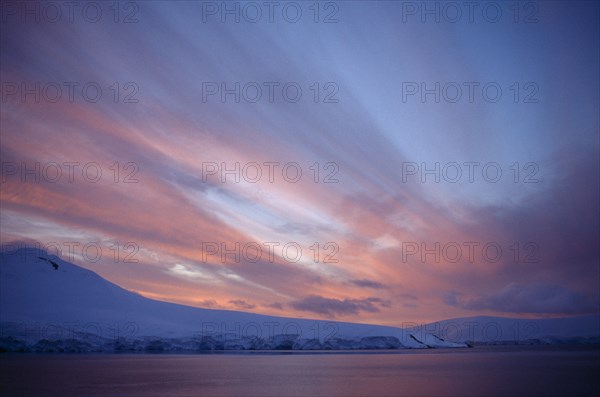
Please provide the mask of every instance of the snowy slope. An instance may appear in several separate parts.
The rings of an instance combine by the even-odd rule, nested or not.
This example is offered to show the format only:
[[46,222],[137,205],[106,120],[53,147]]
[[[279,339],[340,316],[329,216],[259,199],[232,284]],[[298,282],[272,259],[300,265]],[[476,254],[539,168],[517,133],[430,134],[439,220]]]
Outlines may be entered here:
[[484,316],[459,318],[405,328],[406,330],[418,338],[424,334],[433,334],[443,338],[447,341],[470,341],[483,344],[542,344],[576,342],[581,343],[587,342],[600,343],[600,315],[574,317],[539,319],[524,319]]
[[[432,335],[419,339],[399,328],[361,324],[277,317],[234,311],[203,309],[152,300],[126,290],[89,271],[33,248],[23,248],[17,251],[0,253],[0,336],[3,340],[5,350],[15,350],[14,346],[36,346],[37,351],[57,351],[57,343],[68,351],[103,350],[118,343],[121,350],[158,350],[237,349],[339,349],[465,347],[464,343],[446,342]],[[73,344],[73,340],[83,341],[89,345]]]

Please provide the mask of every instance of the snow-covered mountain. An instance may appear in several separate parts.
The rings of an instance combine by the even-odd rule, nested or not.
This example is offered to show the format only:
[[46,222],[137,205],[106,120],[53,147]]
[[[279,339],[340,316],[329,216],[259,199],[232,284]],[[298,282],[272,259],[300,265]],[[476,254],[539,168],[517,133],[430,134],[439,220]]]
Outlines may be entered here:
[[405,323],[403,328],[329,321],[276,317],[236,311],[204,309],[153,300],[124,289],[89,271],[35,248],[23,248],[10,252],[0,252],[0,351],[74,351],[185,351],[253,349],[257,350],[384,349],[451,347],[467,347],[466,341],[482,344],[600,343],[600,316],[534,320],[494,317],[475,317],[454,319],[423,325]]
[[467,341],[482,344],[549,344],[572,343],[600,343],[600,315],[583,316],[560,318],[532,319],[524,319],[484,316],[457,318],[423,325],[409,326],[404,329],[417,337],[424,333],[432,333],[441,337],[448,341]]
[[89,271],[35,248],[22,248],[16,251],[0,253],[0,349],[12,351],[184,351],[228,349],[348,349],[466,347],[465,343],[444,341],[431,332],[417,336],[398,328],[392,327],[329,321],[276,317],[235,311],[204,309],[153,300],[126,290]]

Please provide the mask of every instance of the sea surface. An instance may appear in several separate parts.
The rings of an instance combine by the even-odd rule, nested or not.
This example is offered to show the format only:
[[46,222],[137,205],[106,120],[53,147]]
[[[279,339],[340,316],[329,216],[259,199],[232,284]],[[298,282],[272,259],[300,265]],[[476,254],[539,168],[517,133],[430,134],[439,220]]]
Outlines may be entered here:
[[304,352],[275,353],[267,352],[209,354],[100,354],[96,355],[0,354],[0,395],[5,396],[179,396],[473,396],[577,396],[596,395],[600,390],[600,351],[598,347],[536,346],[513,346],[509,347],[477,347],[470,349],[450,349],[308,353]]

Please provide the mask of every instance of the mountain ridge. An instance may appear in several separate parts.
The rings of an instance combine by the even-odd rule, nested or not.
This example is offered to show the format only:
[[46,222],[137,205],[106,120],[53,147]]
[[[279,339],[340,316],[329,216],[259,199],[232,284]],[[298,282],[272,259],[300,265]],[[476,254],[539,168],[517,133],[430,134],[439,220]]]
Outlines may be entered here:
[[[525,340],[527,336],[541,336],[530,332],[532,325],[541,320],[529,320],[481,316],[453,319],[405,328],[367,324],[273,316],[237,311],[199,308],[151,299],[121,287],[103,278],[91,270],[82,268],[36,248],[21,248],[13,252],[0,252],[0,350],[11,351],[163,351],[288,349],[307,350],[334,349],[468,347],[467,342],[490,342],[490,332],[496,330],[499,335],[509,335],[515,341]],[[600,332],[591,325],[596,317],[582,320],[552,319],[555,323],[586,323],[583,334],[576,335],[566,326],[554,325],[554,329],[564,329],[556,337],[597,337]],[[478,338],[473,323],[479,324],[485,332]],[[516,323],[518,332],[510,333]]]
[[93,272],[33,248],[22,248],[13,253],[0,252],[1,269],[0,288],[0,322],[2,326],[0,337],[16,339],[30,345],[49,340],[84,339],[106,342],[106,338],[116,340],[163,340],[176,341],[193,339],[197,342],[217,346],[232,345],[239,348],[270,348],[279,347],[349,349],[381,346],[395,348],[466,347],[464,343],[445,342],[429,334],[419,342],[409,337],[402,329],[388,326],[270,316],[245,312],[197,308],[146,298],[108,281]]

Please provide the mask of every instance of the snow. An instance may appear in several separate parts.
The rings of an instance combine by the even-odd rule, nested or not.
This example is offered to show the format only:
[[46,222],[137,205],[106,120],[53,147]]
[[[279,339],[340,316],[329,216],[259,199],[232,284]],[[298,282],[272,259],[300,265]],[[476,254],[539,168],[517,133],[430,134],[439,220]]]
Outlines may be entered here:
[[[325,350],[358,349],[447,348],[466,347],[465,341],[486,342],[495,330],[499,335],[497,341],[505,341],[507,336],[517,332],[523,340],[528,336],[546,337],[545,341],[558,337],[598,337],[598,317],[574,319],[524,320],[478,317],[452,320],[404,329],[393,327],[353,323],[268,316],[245,312],[197,308],[149,299],[124,289],[104,279],[95,273],[34,248],[22,248],[16,251],[0,253],[0,351],[76,352],[81,351],[138,351],[142,352],[220,350]],[[481,328],[473,328],[473,322]]]
[[[596,315],[571,317],[534,319],[482,316],[458,318],[428,324],[416,325],[404,328],[418,338],[423,334],[440,337],[447,342],[462,342],[466,341],[479,344],[548,344],[571,343],[597,343],[600,339],[600,316]],[[426,340],[422,342],[429,344]]]
[[0,285],[0,348],[12,351],[25,350],[34,351],[150,351],[243,350],[252,349],[256,350],[385,349],[443,347],[466,347],[459,343],[445,343],[441,340],[420,342],[400,328],[363,324],[269,316],[243,312],[196,308],[149,299],[115,285],[94,273],[34,248],[22,248],[16,251],[0,253],[1,272]]

